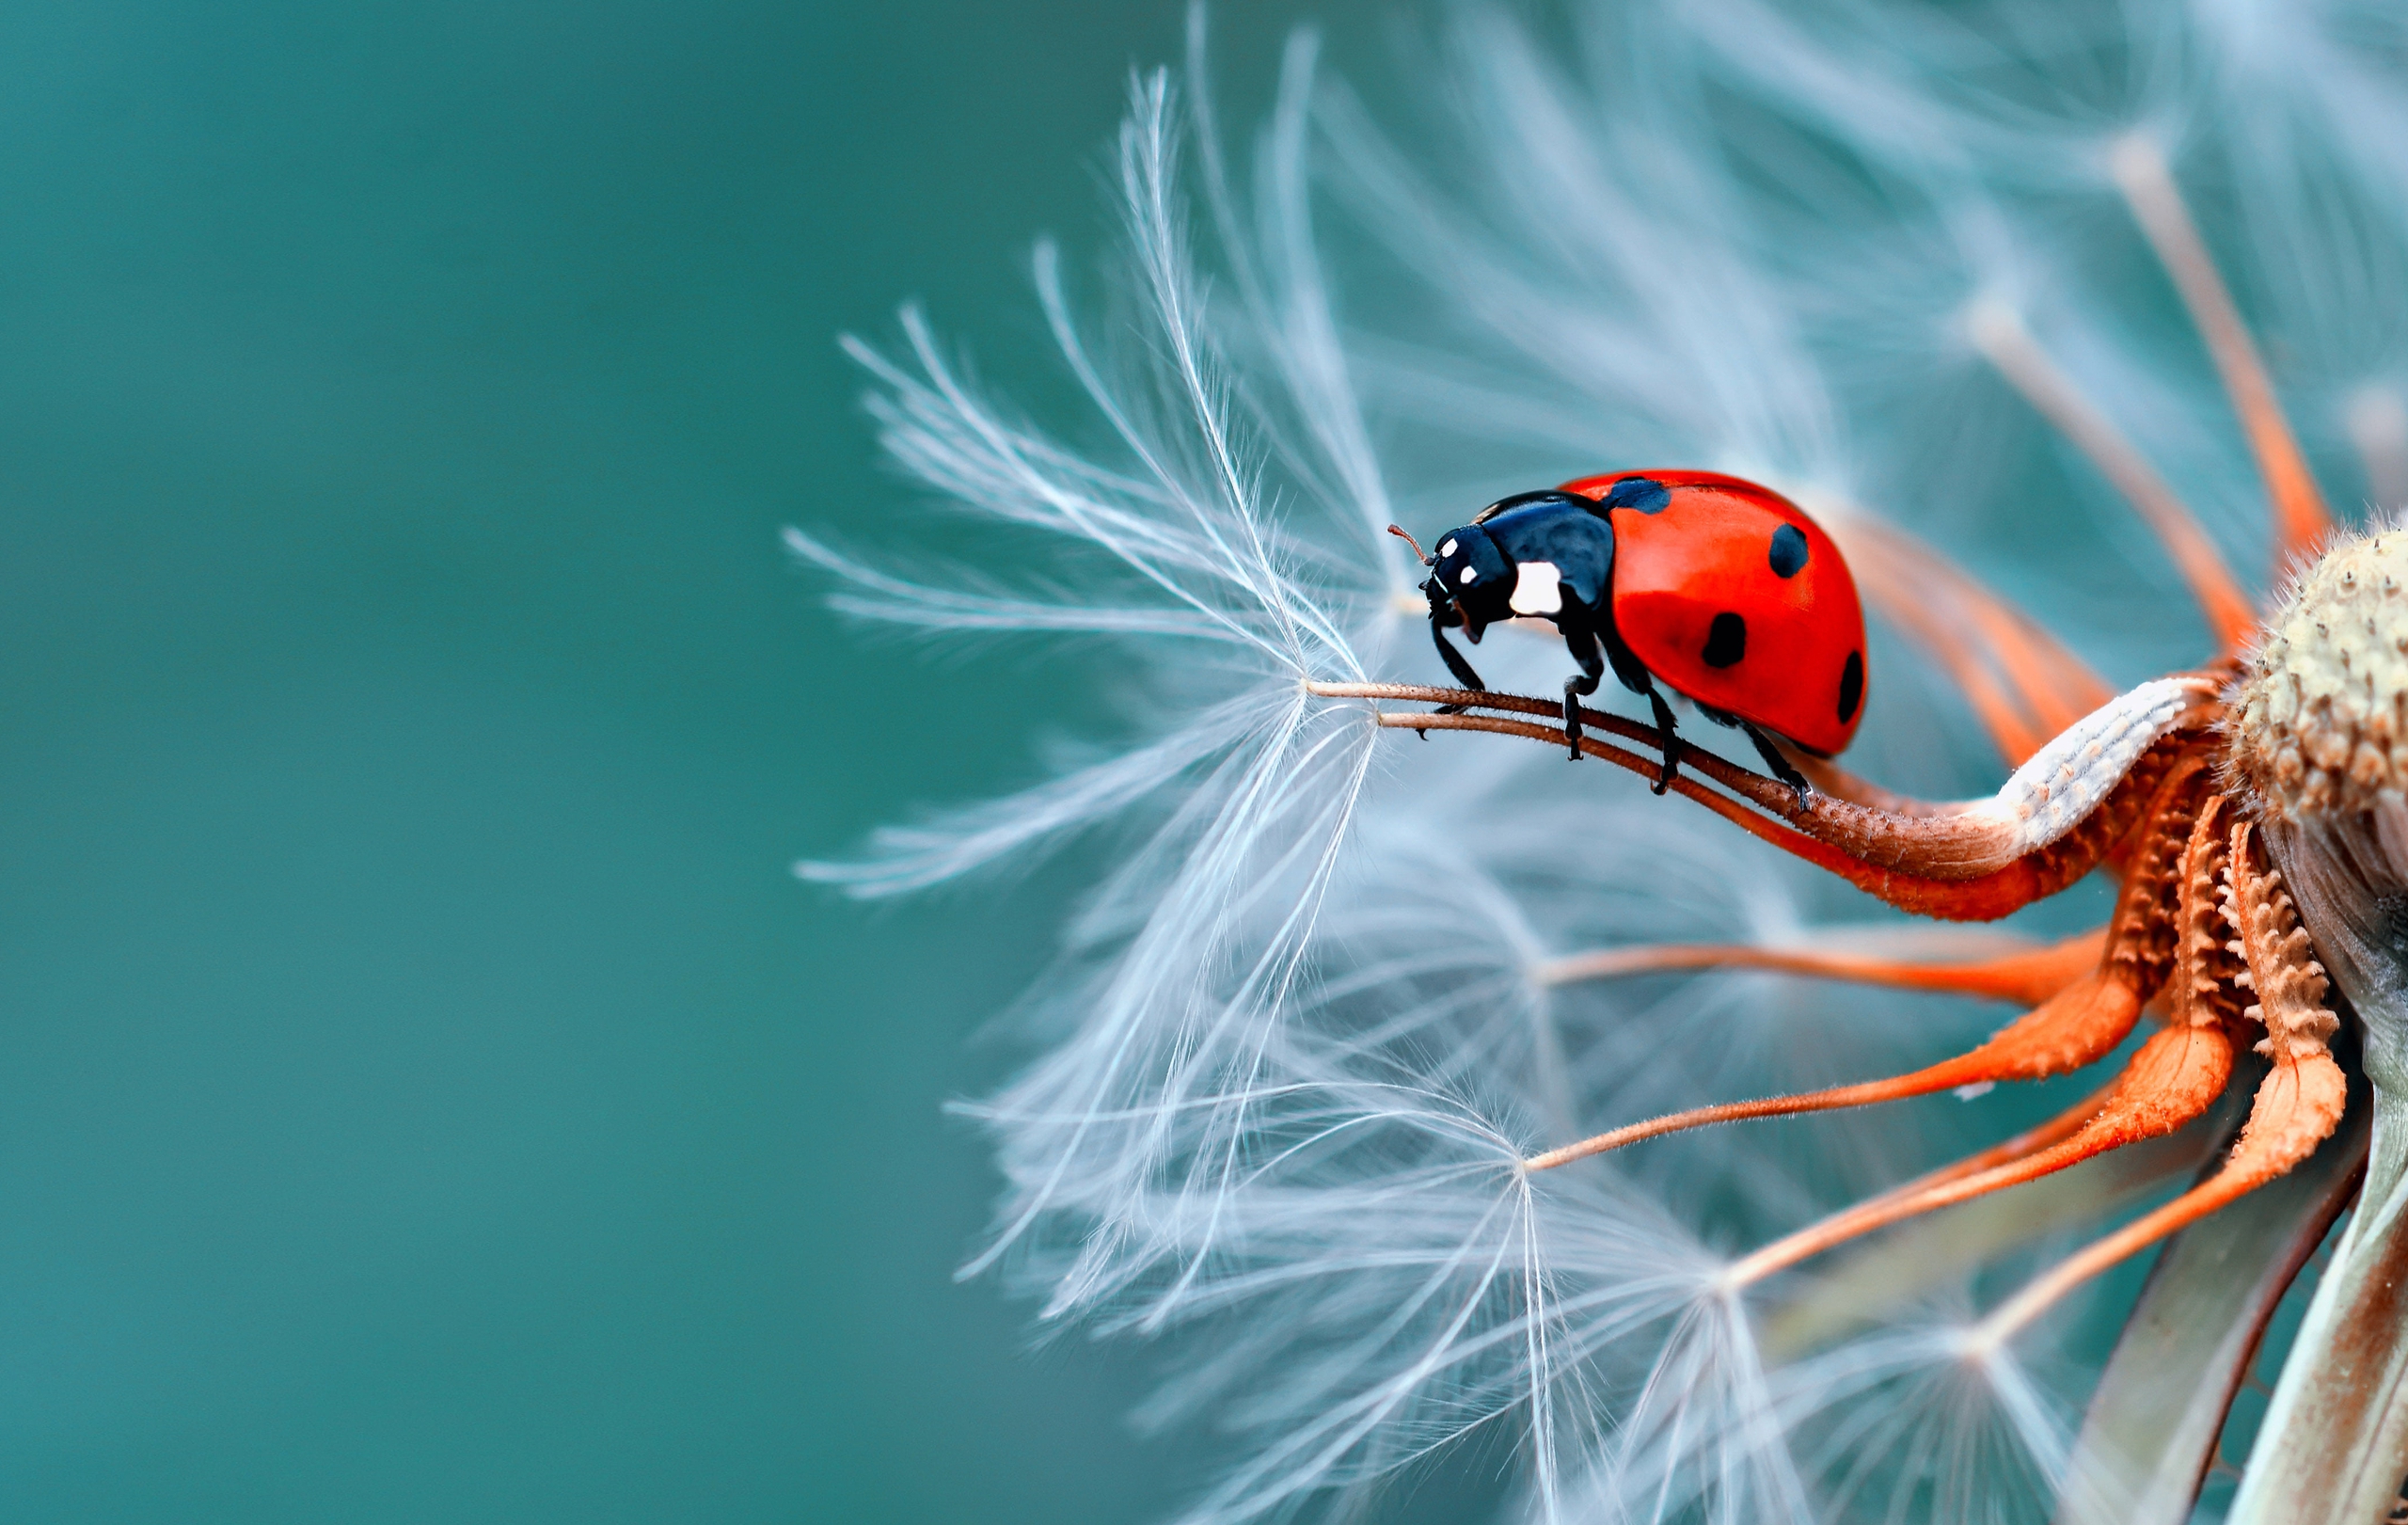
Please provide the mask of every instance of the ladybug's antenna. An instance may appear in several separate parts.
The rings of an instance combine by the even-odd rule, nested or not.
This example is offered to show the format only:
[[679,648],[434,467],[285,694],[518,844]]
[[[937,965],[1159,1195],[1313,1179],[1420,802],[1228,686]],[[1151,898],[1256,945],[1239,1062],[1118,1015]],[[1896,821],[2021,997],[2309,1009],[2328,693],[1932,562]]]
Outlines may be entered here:
[[1416,539],[1406,531],[1392,523],[1386,528],[1389,533],[1404,539],[1425,566],[1433,564],[1434,559],[1426,553]]

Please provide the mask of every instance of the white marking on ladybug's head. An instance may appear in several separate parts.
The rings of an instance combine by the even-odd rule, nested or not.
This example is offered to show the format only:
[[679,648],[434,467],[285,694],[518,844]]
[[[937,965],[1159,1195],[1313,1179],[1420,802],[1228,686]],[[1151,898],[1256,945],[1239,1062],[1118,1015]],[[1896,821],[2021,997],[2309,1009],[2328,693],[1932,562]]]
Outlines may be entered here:
[[1552,615],[1560,612],[1562,605],[1560,569],[1553,564],[1543,561],[1529,561],[1519,564],[1516,583],[1508,604],[1515,613],[1525,615]]
[[1459,581],[1463,584],[1468,585],[1476,580],[1478,576],[1477,570],[1473,566],[1465,565],[1459,574]]
[[1458,542],[1452,538],[1448,538],[1439,548],[1438,554],[1441,558],[1451,556],[1456,552]]

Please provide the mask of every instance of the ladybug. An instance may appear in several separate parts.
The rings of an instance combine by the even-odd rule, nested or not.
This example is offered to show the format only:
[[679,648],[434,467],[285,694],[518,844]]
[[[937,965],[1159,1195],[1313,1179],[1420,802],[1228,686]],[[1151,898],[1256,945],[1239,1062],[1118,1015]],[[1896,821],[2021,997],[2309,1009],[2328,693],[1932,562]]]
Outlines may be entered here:
[[1459,625],[1476,644],[1487,626],[1520,616],[1553,620],[1581,670],[1564,683],[1566,739],[1579,757],[1576,698],[1594,692],[1608,663],[1624,688],[1648,699],[1666,748],[1655,793],[1663,794],[1673,777],[1673,718],[1657,684],[1689,699],[1712,721],[1744,729],[1769,768],[1803,798],[1808,785],[1770,739],[1776,735],[1814,756],[1830,756],[1848,745],[1861,720],[1864,696],[1864,626],[1857,589],[1834,542],[1798,505],[1756,484],[1707,471],[1650,470],[1592,476],[1500,500],[1440,539],[1425,584],[1434,639],[1450,672],[1468,689],[1486,687],[1444,632]]

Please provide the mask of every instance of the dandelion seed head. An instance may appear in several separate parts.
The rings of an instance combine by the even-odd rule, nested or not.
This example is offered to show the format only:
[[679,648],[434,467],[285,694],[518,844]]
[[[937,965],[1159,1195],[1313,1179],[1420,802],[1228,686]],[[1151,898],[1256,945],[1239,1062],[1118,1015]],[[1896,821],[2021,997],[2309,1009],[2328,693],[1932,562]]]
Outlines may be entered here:
[[[1346,1503],[1467,1441],[1500,1436],[1517,1459],[1515,1510],[1532,1520],[2035,1519],[2062,1479],[2072,1429],[2052,1374],[2096,1360],[2052,1322],[2004,1340],[1935,1311],[2052,1222],[1961,1229],[1958,1246],[1877,1278],[1892,1295],[1793,1342],[1766,1331],[1849,1263],[1766,1285],[1732,1274],[1737,1252],[1943,1159],[2004,1097],[1702,1132],[1554,1170],[1525,1169],[1534,1152],[1627,1119],[1894,1071],[1995,1025],[1998,1011],[1729,972],[1579,978],[1580,956],[1651,943],[1868,946],[1899,924],[1756,841],[1561,752],[1379,729],[1371,702],[1318,698],[1307,684],[1434,678],[1416,560],[1386,526],[1442,532],[1483,501],[1601,469],[1681,464],[1766,480],[1830,522],[1906,523],[2026,601],[2122,687],[2195,659],[2204,636],[2155,542],[2101,510],[2115,488],[2020,399],[2001,353],[2033,344],[2154,461],[2236,564],[2263,541],[2260,487],[2194,336],[2131,294],[2148,248],[2119,186],[2167,162],[2212,177],[2215,237],[2321,451],[2368,440],[2366,480],[2386,480],[2384,335],[2408,230],[2408,135],[2360,132],[2402,109],[2374,8],[1843,6],[1816,11],[1732,1],[1586,9],[1564,48],[1486,7],[1450,13],[1442,88],[1358,90],[1323,76],[1308,35],[1283,54],[1276,103],[1250,156],[1230,154],[1194,29],[1186,81],[1142,75],[1111,162],[1117,244],[1101,280],[1050,243],[1032,261],[1038,302],[1082,413],[1038,424],[982,385],[915,309],[884,342],[851,342],[887,453],[933,500],[1033,546],[1030,580],[951,578],[798,529],[787,544],[848,614],[929,635],[1083,642],[1142,701],[1134,739],[1011,797],[875,835],[863,858],[798,871],[863,897],[917,892],[1085,841],[1099,864],[1046,978],[1015,1008],[1026,1061],[998,1091],[961,1107],[990,1136],[1005,1184],[992,1232],[965,1270],[999,1270],[1055,1326],[1176,1342],[1173,1372],[1142,1417],[1224,1434],[1227,1462],[1187,1517],[1229,1524]],[[1903,787],[1987,795],[2004,775],[1948,674],[1877,631],[1879,693],[1850,765]],[[1562,645],[1507,625],[1480,648],[1498,690],[1556,691]],[[2408,818],[2377,782],[2368,840],[2408,866]],[[2276,849],[2305,902],[2316,879]]]
[[2345,539],[2328,549],[2289,587],[2239,682],[2230,766],[2273,818],[2354,814],[2374,808],[2384,795],[2397,800],[2408,783],[2408,640],[2397,634],[2408,613],[2408,533],[2396,528]]

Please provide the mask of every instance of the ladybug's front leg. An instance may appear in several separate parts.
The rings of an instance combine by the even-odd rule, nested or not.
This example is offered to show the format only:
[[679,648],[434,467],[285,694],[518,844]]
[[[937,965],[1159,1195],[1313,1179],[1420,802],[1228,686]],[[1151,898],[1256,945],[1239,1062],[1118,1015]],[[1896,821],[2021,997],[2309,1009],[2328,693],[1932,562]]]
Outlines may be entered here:
[[[1461,652],[1448,639],[1444,631],[1450,624],[1456,623],[1458,618],[1450,605],[1434,586],[1430,586],[1431,627],[1434,643],[1444,662],[1460,686],[1477,691],[1486,691],[1486,685]],[[1445,714],[1461,713],[1464,706],[1441,706],[1435,712]],[[1419,733],[1426,741],[1427,732]]]
[[1597,634],[1583,626],[1564,620],[1560,625],[1569,651],[1582,671],[1564,682],[1563,713],[1565,733],[1572,761],[1580,759],[1579,699],[1596,692],[1606,665]]
[[[1422,585],[1429,603],[1431,627],[1434,643],[1444,662],[1461,687],[1477,691],[1486,691],[1486,685],[1465,659],[1446,637],[1446,627],[1462,622],[1462,618],[1439,584],[1434,580]],[[1450,706],[1440,709],[1441,714],[1460,712],[1462,707]],[[1472,631],[1476,642],[1479,632]]]

